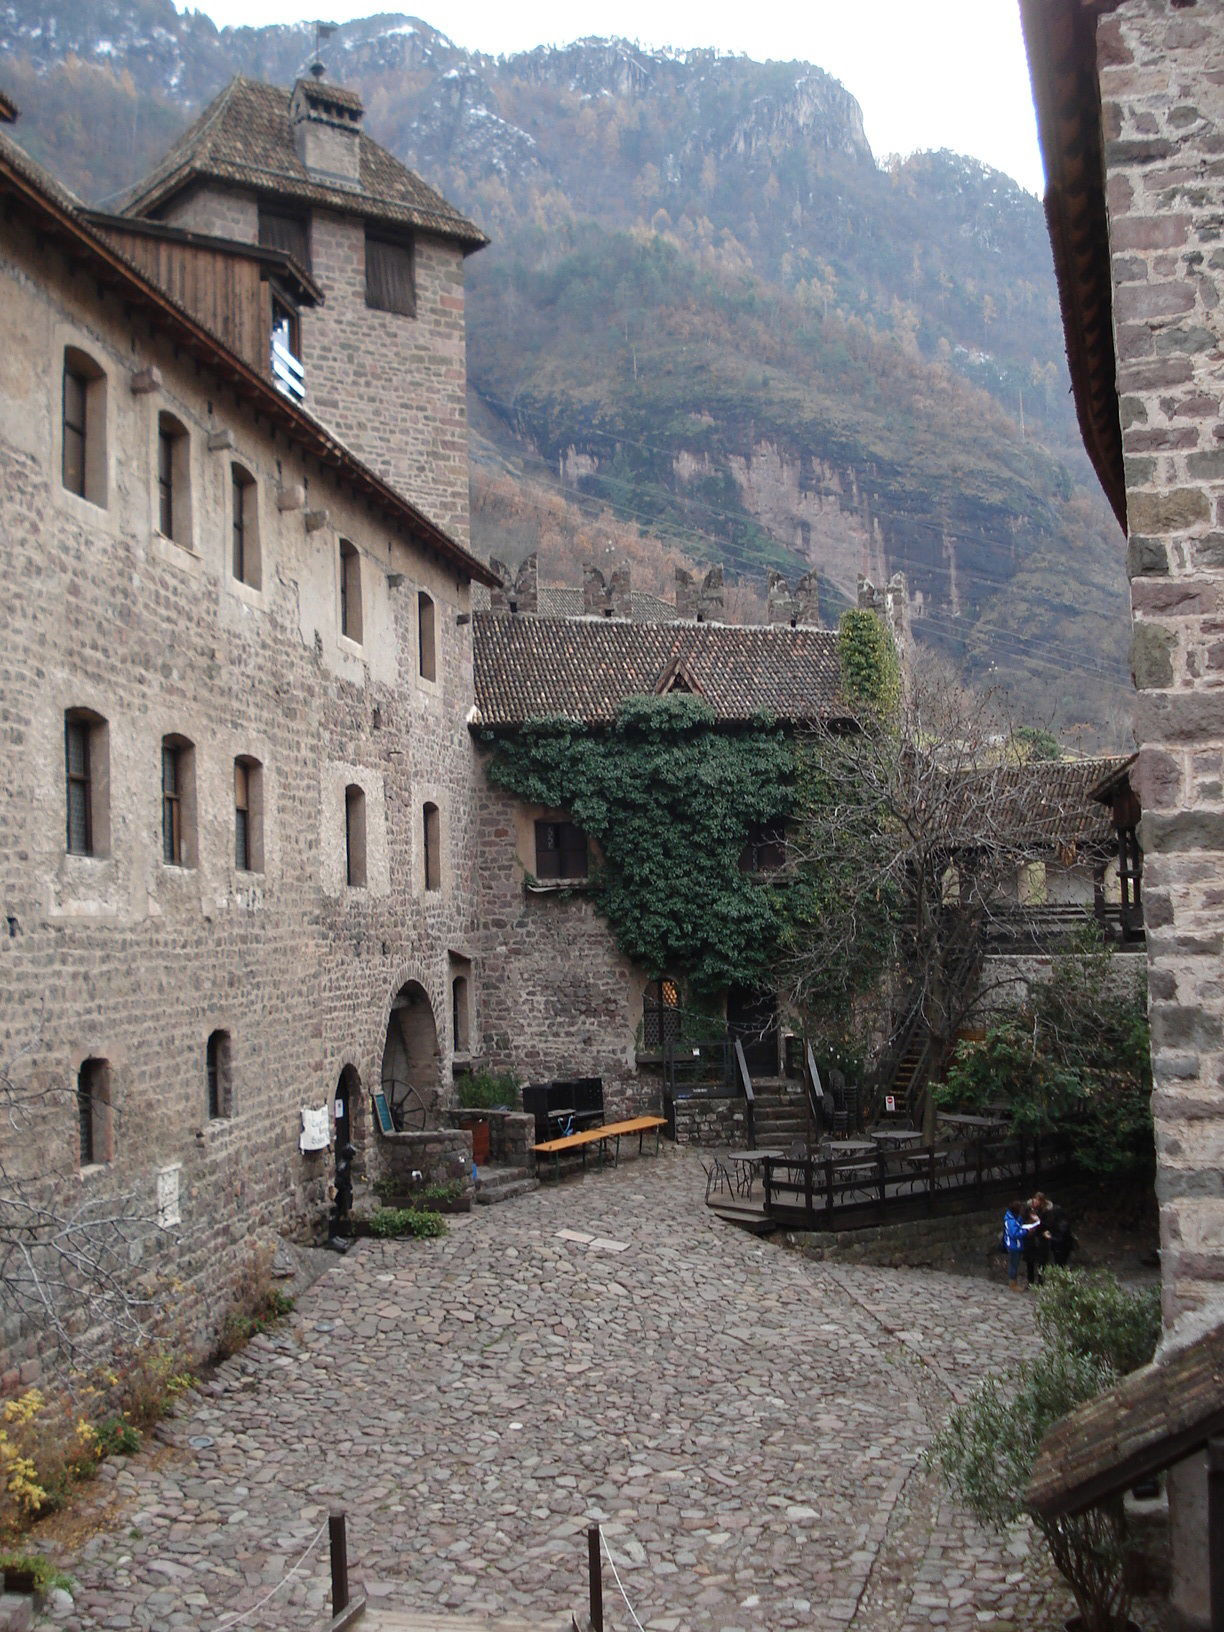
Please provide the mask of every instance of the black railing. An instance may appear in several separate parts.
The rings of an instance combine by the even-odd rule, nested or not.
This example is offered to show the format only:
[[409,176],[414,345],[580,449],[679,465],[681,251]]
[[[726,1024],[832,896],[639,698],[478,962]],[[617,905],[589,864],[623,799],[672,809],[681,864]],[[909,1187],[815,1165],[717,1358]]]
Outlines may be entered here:
[[1048,1181],[1068,1167],[1068,1149],[1062,1144],[1007,1136],[960,1146],[935,1144],[898,1150],[881,1148],[855,1157],[764,1158],[764,1211],[769,1218],[811,1229],[836,1229],[936,1213],[944,1205],[986,1200],[996,1192],[1011,1188],[1025,1193],[1042,1180]]

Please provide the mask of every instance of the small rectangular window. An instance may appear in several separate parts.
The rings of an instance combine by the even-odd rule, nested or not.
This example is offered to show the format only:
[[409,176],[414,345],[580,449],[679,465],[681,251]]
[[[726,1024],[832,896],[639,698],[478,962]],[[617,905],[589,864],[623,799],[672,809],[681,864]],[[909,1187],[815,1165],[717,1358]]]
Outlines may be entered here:
[[428,594],[421,591],[418,595],[418,644],[419,672],[422,678],[435,682],[437,677],[436,652],[436,616],[434,603]]
[[235,762],[235,866],[240,871],[251,871],[250,794],[250,774],[247,765],[240,760]]
[[102,508],[107,502],[106,405],[106,381],[103,372],[90,356],[74,347],[65,348],[63,361],[61,415],[61,482],[66,490]]
[[345,832],[346,882],[348,886],[358,888],[366,886],[366,803],[364,791],[357,785],[349,785],[345,791]]
[[63,485],[70,491],[84,498],[86,490],[86,441],[87,427],[86,410],[88,379],[66,361],[63,378]]
[[261,569],[257,509],[257,489],[253,477],[241,466],[235,463],[231,467],[231,572],[235,579],[257,590],[261,583]]
[[536,843],[536,877],[541,880],[584,879],[588,876],[588,841],[584,830],[570,822],[541,820],[535,823]]
[[157,456],[158,528],[163,535],[186,547],[190,547],[190,469],[189,465],[190,443],[185,427],[173,415],[163,412],[158,418]]
[[110,1069],[107,1060],[92,1058],[83,1061],[78,1071],[76,1095],[80,1167],[85,1168],[109,1162],[112,1158],[112,1132],[110,1094]]
[[72,854],[87,855],[93,854],[90,726],[86,721],[69,716],[65,721],[65,741],[67,816],[66,848]]
[[360,645],[362,638],[362,606],[360,556],[350,541],[342,539],[339,545],[340,633]]
[[440,814],[437,805],[427,802],[423,807],[423,868],[425,889],[431,892],[441,889],[441,849]]
[[396,314],[414,316],[416,308],[413,246],[410,239],[396,239],[367,232],[365,242],[366,286],[365,296],[367,307]]
[[163,739],[161,754],[161,782],[163,861],[169,866],[188,867],[195,865],[194,749],[185,738],[169,736]]
[[210,1120],[230,1118],[232,1111],[231,1043],[229,1032],[218,1030],[210,1034],[206,1047],[207,1112]]

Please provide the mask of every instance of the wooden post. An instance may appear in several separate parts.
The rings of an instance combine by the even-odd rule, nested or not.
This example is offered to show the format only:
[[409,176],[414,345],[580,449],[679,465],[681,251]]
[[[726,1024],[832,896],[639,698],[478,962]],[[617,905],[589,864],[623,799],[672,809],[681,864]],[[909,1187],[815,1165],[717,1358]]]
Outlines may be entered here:
[[345,1511],[341,1509],[331,1509],[328,1520],[330,1549],[332,1606],[333,1619],[349,1606],[349,1595],[346,1525]]
[[593,1632],[603,1632],[603,1609],[602,1578],[600,1548],[600,1527],[597,1522],[588,1526],[589,1616]]
[[825,1168],[826,1213],[828,1222],[831,1226],[833,1212],[833,1175],[834,1165],[831,1157],[825,1157]]
[[1207,1446],[1207,1551],[1209,1562],[1209,1623],[1211,1632],[1224,1632],[1224,1436],[1216,1436],[1209,1440]]

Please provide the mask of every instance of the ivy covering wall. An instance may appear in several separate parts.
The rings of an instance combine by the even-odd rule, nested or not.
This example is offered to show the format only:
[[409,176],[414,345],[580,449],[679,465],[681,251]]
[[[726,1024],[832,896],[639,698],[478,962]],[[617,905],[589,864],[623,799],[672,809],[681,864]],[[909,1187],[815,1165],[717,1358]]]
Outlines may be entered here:
[[592,729],[562,718],[529,722],[515,736],[497,740],[489,764],[490,780],[525,801],[567,811],[598,845],[602,859],[588,886],[620,949],[651,976],[681,975],[697,995],[736,985],[767,986],[785,918],[785,887],[740,870],[740,859],[751,824],[790,814],[795,770],[795,751],[780,725],[763,717],[747,724],[720,724],[704,699],[686,694],[628,699],[609,728]]

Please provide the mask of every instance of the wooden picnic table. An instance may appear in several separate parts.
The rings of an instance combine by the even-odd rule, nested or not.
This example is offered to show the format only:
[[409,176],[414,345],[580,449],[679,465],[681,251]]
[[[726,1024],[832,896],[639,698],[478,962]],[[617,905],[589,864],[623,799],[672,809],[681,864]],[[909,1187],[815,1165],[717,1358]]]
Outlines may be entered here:
[[658,1154],[660,1132],[666,1125],[666,1118],[651,1116],[641,1116],[609,1124],[605,1124],[576,1133],[537,1143],[530,1148],[538,1155],[553,1155],[556,1177],[560,1178],[560,1156],[567,1151],[580,1151],[585,1171],[587,1148],[594,1144],[600,1145],[602,1158],[606,1161],[608,1143],[614,1146],[613,1166],[619,1162],[619,1144],[621,1136],[637,1133],[639,1137],[639,1155],[644,1154],[643,1143],[645,1132],[654,1130],[655,1136],[655,1154]]

